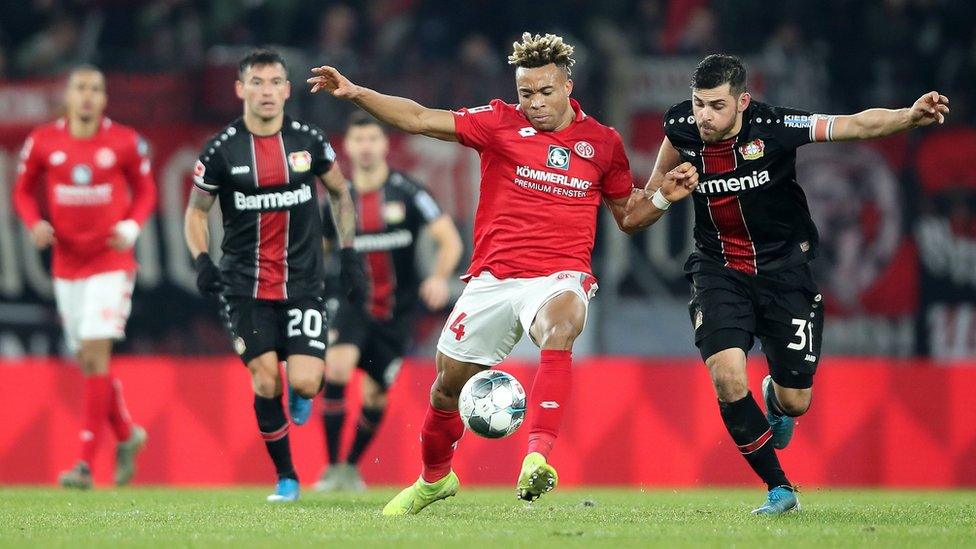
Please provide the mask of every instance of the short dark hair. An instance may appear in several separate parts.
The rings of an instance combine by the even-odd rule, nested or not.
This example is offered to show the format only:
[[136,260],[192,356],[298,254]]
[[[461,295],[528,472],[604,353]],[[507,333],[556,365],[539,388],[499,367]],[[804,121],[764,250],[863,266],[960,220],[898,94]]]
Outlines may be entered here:
[[280,64],[287,74],[287,65],[282,55],[274,50],[266,48],[254,49],[239,61],[239,79],[243,80],[243,76],[247,69],[256,66],[275,64]]
[[740,59],[736,56],[724,54],[713,54],[704,58],[695,69],[692,79],[691,85],[693,89],[710,89],[718,87],[726,83],[730,84],[730,90],[733,95],[740,94],[746,90],[746,70]]
[[98,67],[92,64],[86,63],[73,66],[66,74],[64,81],[65,90],[70,84],[72,79],[76,74],[84,72],[93,72],[101,75],[103,79],[103,83],[107,84],[104,72]]
[[376,126],[386,133],[386,128],[381,122],[366,112],[361,110],[356,110],[351,113],[347,122],[347,131],[355,127],[362,127],[372,125]]

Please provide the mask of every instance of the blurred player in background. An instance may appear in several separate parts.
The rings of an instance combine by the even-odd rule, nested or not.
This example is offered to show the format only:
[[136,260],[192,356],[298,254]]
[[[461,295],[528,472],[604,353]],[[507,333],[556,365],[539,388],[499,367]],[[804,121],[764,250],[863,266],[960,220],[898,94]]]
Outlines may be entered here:
[[[219,296],[229,318],[234,347],[251,373],[258,427],[277,472],[278,482],[268,501],[293,501],[299,497],[299,483],[292,461],[288,436],[289,425],[282,403],[283,388],[278,361],[286,361],[292,422],[305,423],[311,411],[310,399],[322,389],[327,333],[323,313],[322,223],[317,202],[317,182],[323,183],[329,192],[338,228],[343,279],[353,302],[362,302],[365,284],[361,261],[352,248],[355,231],[355,213],[348,187],[335,158],[335,153],[321,130],[284,115],[284,105],[291,93],[284,59],[272,50],[256,50],[240,60],[236,94],[243,102],[243,116],[224,128],[205,145],[194,172],[194,184],[185,217],[185,235],[198,275],[197,283],[201,293]],[[224,226],[221,266],[217,267],[209,255],[208,215],[218,197]]]
[[[376,433],[387,404],[386,395],[398,372],[409,343],[419,299],[432,311],[443,309],[450,295],[449,278],[455,271],[462,252],[462,242],[454,223],[442,210],[424,187],[403,173],[390,168],[386,160],[390,143],[381,124],[364,112],[358,111],[353,114],[344,139],[344,149],[352,167],[352,194],[357,207],[358,228],[354,248],[364,256],[370,291],[367,306],[352,306],[342,298],[333,326],[334,336],[327,354],[324,423],[329,464],[316,488],[322,491],[366,489],[356,465]],[[343,462],[339,464],[340,436],[345,418],[345,388],[357,365],[366,374],[362,379],[362,407],[353,444]],[[437,255],[429,275],[422,280],[417,268],[417,241],[425,227],[437,246]],[[331,242],[337,238],[329,209],[323,211],[325,237]]]
[[70,72],[65,96],[66,116],[35,129],[24,144],[13,196],[14,205],[39,250],[53,246],[52,272],[55,296],[69,350],[75,354],[85,378],[81,458],[73,468],[59,475],[62,486],[85,489],[92,487],[92,465],[107,420],[117,440],[115,484],[126,485],[134,474],[134,457],[147,441],[146,431],[132,421],[126,408],[119,380],[110,374],[112,341],[121,340],[130,311],[136,266],[133,248],[141,227],[154,210],[157,191],[152,177],[147,143],[133,130],[103,116],[107,101],[105,78],[100,69],[84,65]]
[[[421,430],[423,468],[422,477],[388,503],[383,512],[390,515],[414,514],[435,501],[455,495],[460,483],[451,466],[454,450],[464,430],[458,411],[458,393],[466,381],[476,373],[501,363],[526,331],[541,351],[541,362],[528,399],[529,445],[517,483],[516,496],[531,502],[555,487],[558,474],[548,461],[570,393],[572,346],[584,327],[588,305],[597,288],[590,265],[599,205],[605,202],[622,230],[630,198],[642,192],[633,188],[629,165],[619,133],[588,116],[570,96],[574,86],[570,77],[573,49],[557,36],[524,34],[508,61],[516,66],[517,106],[496,99],[487,105],[455,111],[428,109],[409,99],[384,95],[352,83],[332,67],[313,68],[312,91],[324,90],[339,98],[350,100],[382,121],[407,132],[461,143],[480,152],[482,175],[479,204],[475,219],[473,259],[465,277],[468,282],[438,342],[437,376],[432,387],[430,405]],[[665,190],[684,196],[689,191],[683,187]]]
[[[803,190],[796,182],[795,159],[797,147],[814,142],[847,141],[877,138],[943,121],[948,110],[948,98],[933,91],[922,96],[909,109],[870,109],[854,115],[822,115],[753,101],[746,87],[746,70],[737,57],[711,54],[699,64],[692,77],[692,98],[672,107],[664,117],[665,136],[645,195],[630,215],[632,225],[649,226],[670,204],[654,192],[676,172],[699,179],[694,197],[696,250],[685,265],[692,289],[690,308],[696,343],[716,389],[721,417],[744,458],[769,488],[767,500],[754,514],[778,514],[800,508],[793,487],[784,473],[774,449],[784,449],[792,438],[795,418],[805,413],[811,404],[813,379],[821,353],[824,303],[807,263],[816,256],[819,235],[811,218]],[[771,372],[762,383],[765,415],[748,389],[746,358],[757,336]]]

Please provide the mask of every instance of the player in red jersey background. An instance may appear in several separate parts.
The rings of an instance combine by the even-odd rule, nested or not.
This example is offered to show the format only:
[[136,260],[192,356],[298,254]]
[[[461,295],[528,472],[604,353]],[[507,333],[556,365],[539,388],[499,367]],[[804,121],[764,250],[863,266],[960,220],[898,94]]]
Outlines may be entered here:
[[[517,496],[530,502],[555,487],[557,471],[547,462],[570,392],[571,349],[584,327],[588,305],[597,288],[590,265],[598,208],[605,201],[623,231],[631,231],[624,221],[632,198],[643,194],[634,190],[629,165],[619,133],[588,116],[570,95],[574,86],[570,77],[573,49],[558,36],[525,34],[508,60],[516,69],[518,106],[497,99],[481,107],[451,111],[426,108],[408,99],[383,95],[350,82],[333,67],[313,68],[312,93],[324,90],[339,98],[349,99],[384,122],[408,132],[461,143],[480,152],[481,164],[480,200],[475,220],[473,261],[465,276],[468,282],[438,342],[436,377],[422,431],[423,473],[417,482],[390,501],[383,514],[415,514],[432,502],[455,495],[460,483],[450,467],[454,449],[464,430],[458,414],[458,392],[471,376],[504,360],[525,331],[541,349],[541,362],[528,400],[529,446],[517,484]],[[668,198],[676,200],[691,192],[671,179]]]
[[147,440],[145,430],[131,421],[123,399],[120,382],[109,373],[112,341],[123,339],[125,325],[130,311],[136,264],[133,248],[141,227],[155,208],[156,194],[146,142],[133,130],[103,116],[107,101],[104,75],[97,68],[85,66],[70,72],[65,97],[66,117],[34,129],[24,144],[13,195],[14,206],[38,248],[53,247],[52,271],[55,296],[68,347],[75,355],[86,378],[81,457],[75,467],[61,474],[60,481],[65,487],[90,488],[92,484],[91,466],[107,419],[118,441],[115,480],[120,486],[128,483],[134,473],[134,457]]

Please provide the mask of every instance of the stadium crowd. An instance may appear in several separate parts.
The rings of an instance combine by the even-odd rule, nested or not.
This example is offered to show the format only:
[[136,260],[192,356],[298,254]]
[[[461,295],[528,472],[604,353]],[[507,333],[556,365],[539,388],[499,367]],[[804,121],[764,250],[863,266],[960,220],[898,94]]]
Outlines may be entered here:
[[[259,43],[284,46],[293,65],[336,64],[356,80],[432,104],[463,105],[504,94],[511,84],[502,54],[523,29],[559,32],[578,45],[576,79],[590,81],[579,87],[584,102],[604,99],[605,86],[599,86],[611,56],[701,55],[719,50],[761,59],[768,68],[765,97],[774,103],[795,104],[839,112],[851,112],[869,105],[901,104],[914,99],[919,89],[935,85],[953,97],[955,121],[972,120],[976,89],[965,84],[976,67],[976,3],[947,0],[881,0],[863,3],[846,0],[764,2],[760,0],[606,0],[601,2],[541,0],[533,4],[533,13],[546,15],[542,20],[529,14],[514,0],[450,2],[443,0],[377,0],[342,3],[305,0],[25,0],[5,9],[0,22],[0,79],[57,74],[82,61],[124,71],[194,70],[235,57],[240,49]],[[347,113],[309,111],[325,125],[338,128]]]

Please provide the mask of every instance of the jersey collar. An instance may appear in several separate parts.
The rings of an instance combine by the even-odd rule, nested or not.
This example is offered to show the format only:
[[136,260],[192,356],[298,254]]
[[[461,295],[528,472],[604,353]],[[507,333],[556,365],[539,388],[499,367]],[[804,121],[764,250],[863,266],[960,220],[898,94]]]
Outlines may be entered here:
[[576,99],[571,98],[569,99],[571,108],[574,110],[575,115],[574,122],[580,122],[587,118],[588,116],[582,109],[579,103]]
[[[96,135],[108,129],[113,125],[113,121],[108,117],[103,115],[100,120],[95,133]],[[59,130],[63,131],[67,133],[70,131],[68,125],[66,115],[55,119],[55,127]]]

